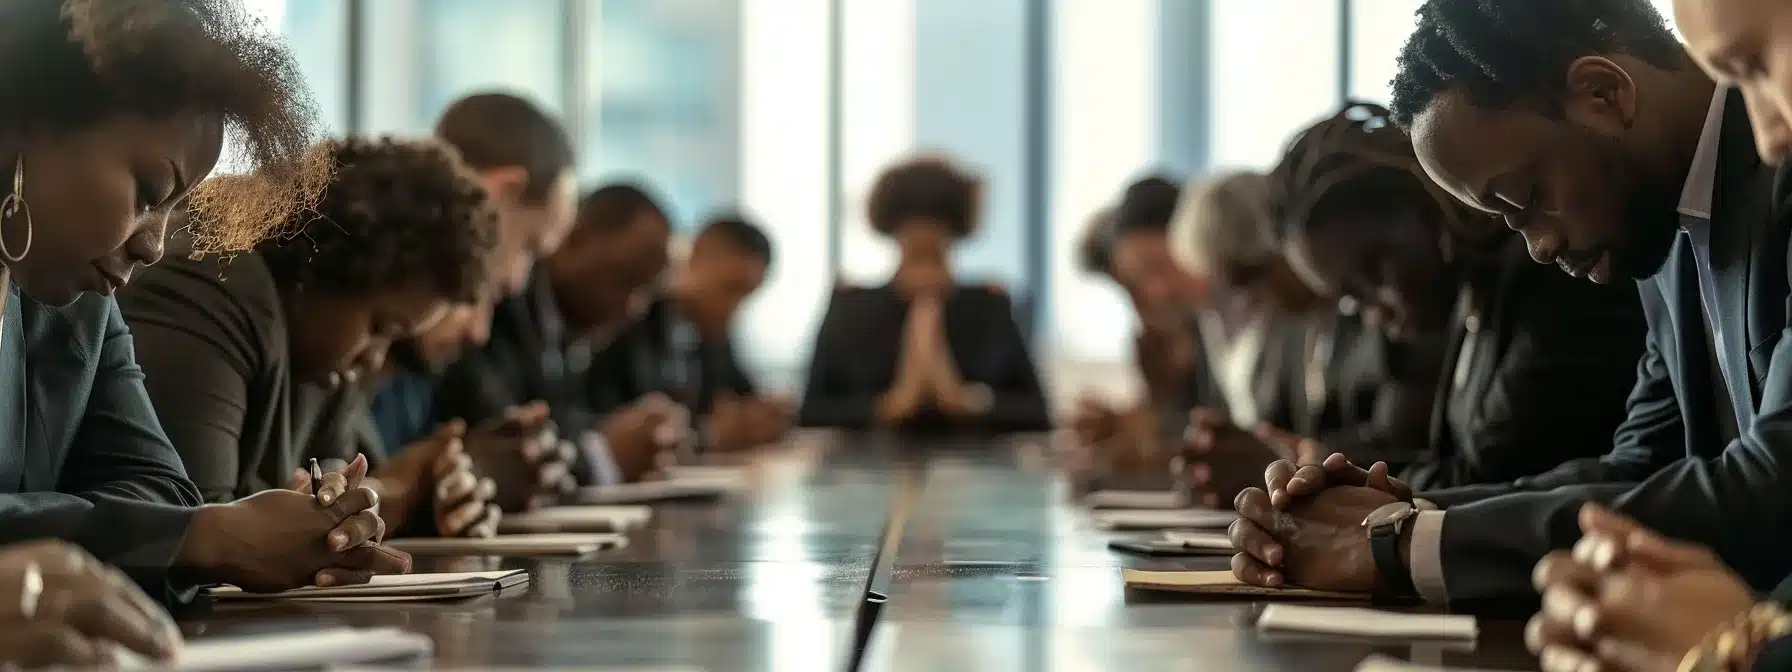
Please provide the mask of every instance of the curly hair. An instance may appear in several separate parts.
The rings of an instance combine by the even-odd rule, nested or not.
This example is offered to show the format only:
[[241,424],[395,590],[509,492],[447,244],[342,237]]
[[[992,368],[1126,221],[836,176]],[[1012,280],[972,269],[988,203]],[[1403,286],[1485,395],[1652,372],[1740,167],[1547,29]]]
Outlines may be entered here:
[[1348,102],[1332,115],[1297,133],[1270,174],[1274,218],[1283,236],[1308,233],[1318,219],[1311,215],[1323,205],[1353,207],[1387,203],[1389,198],[1408,203],[1416,201],[1445,218],[1446,230],[1455,231],[1465,208],[1422,172],[1408,136],[1390,122],[1388,110],[1372,103]]
[[191,194],[190,230],[197,248],[204,251],[242,251],[270,235],[278,224],[309,208],[330,178],[329,157],[309,149],[318,138],[318,116],[292,56],[274,34],[249,15],[238,0],[8,0],[0,4],[0,62],[16,65],[0,70],[0,134],[64,133],[89,127],[115,115],[135,115],[155,119],[193,110],[221,119],[237,158],[254,169],[252,173],[200,183]]
[[896,227],[911,219],[926,218],[940,221],[958,238],[966,237],[975,230],[980,206],[981,180],[945,157],[924,155],[887,168],[873,184],[867,203],[867,215],[873,230],[886,235],[894,234]]
[[1646,0],[1428,0],[1417,12],[1417,28],[1399,54],[1397,75],[1392,81],[1392,120],[1405,127],[1444,90],[1460,90],[1474,106],[1499,109],[1522,99],[1536,99],[1548,114],[1559,114],[1564,72],[1571,62],[1584,56],[1628,54],[1660,68],[1677,69],[1686,65],[1685,53],[1658,11]]
[[330,141],[322,145],[338,172],[313,211],[292,224],[293,234],[270,239],[255,248],[282,288],[304,287],[339,294],[365,293],[424,280],[452,302],[475,302],[487,281],[489,256],[496,240],[496,217],[478,180],[447,145],[431,140],[410,141],[386,139]]

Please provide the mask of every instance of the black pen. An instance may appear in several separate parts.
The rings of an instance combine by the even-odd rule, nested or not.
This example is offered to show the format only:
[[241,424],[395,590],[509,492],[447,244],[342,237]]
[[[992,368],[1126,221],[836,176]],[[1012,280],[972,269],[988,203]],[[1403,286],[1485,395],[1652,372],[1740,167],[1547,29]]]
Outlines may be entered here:
[[321,490],[323,477],[323,473],[316,458],[310,458],[310,477],[311,477],[314,499],[320,507],[324,504],[321,500]]

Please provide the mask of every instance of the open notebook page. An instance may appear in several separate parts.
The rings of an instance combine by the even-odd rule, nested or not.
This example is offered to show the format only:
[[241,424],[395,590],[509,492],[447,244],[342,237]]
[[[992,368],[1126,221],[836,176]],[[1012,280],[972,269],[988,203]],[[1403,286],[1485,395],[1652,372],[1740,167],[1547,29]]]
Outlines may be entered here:
[[1475,617],[1465,615],[1399,613],[1360,608],[1289,605],[1269,605],[1257,620],[1257,628],[1265,630],[1280,630],[1379,637],[1474,639],[1478,633]]
[[151,662],[127,650],[118,653],[118,667],[123,670],[171,669],[192,671],[260,669],[302,669],[338,664],[368,663],[426,656],[432,653],[433,645],[429,637],[395,628],[352,628],[343,627],[298,632],[200,638],[187,641],[176,660],[166,663]]

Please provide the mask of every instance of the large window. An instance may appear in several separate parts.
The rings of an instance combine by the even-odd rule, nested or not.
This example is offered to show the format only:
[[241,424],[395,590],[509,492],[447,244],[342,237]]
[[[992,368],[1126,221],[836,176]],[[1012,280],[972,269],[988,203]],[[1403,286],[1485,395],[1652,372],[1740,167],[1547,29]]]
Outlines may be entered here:
[[1416,26],[1416,12],[1425,0],[1357,0],[1351,4],[1351,40],[1349,57],[1351,61],[1349,91],[1353,98],[1384,104],[1390,101],[1390,82],[1398,70],[1397,59],[1400,51]]
[[362,3],[364,9],[361,51],[365,57],[361,96],[361,133],[426,133],[440,112],[457,98],[478,91],[499,90],[523,95],[552,111],[565,111],[565,19],[561,0],[374,0]]
[[1213,113],[1209,121],[1213,165],[1263,169],[1274,165],[1290,134],[1328,112],[1338,103],[1339,4],[1309,0],[1212,0],[1210,41]]

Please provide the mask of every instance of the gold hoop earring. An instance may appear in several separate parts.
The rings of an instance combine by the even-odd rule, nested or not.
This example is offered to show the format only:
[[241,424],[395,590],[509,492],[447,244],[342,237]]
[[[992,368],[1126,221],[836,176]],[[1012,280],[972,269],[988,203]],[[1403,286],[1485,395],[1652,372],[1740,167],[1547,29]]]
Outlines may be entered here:
[[[12,192],[0,201],[0,257],[15,263],[23,260],[28,254],[33,242],[34,228],[30,208],[23,198],[24,170],[24,160],[22,152],[17,159],[13,179]],[[7,247],[4,238],[5,224],[17,217],[22,212],[27,230],[24,249],[15,256]]]

